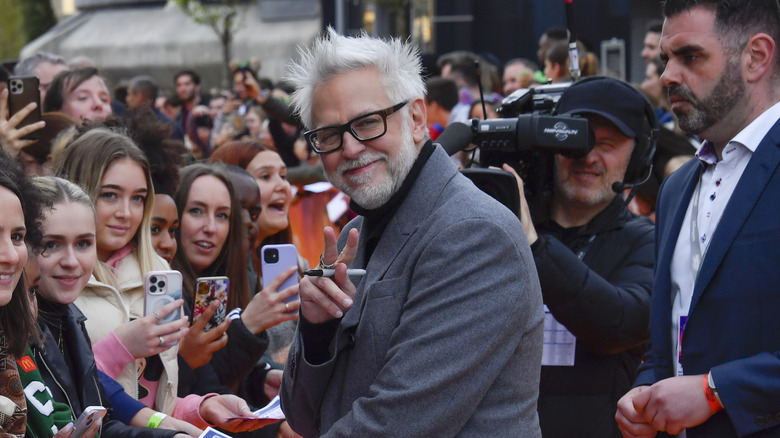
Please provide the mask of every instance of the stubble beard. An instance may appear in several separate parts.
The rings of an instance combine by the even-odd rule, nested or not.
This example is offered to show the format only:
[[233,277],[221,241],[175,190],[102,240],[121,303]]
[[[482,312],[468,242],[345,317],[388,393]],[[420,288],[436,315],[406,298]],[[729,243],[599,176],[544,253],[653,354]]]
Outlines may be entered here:
[[702,99],[697,98],[688,87],[678,84],[672,84],[669,88],[669,96],[681,96],[692,108],[683,112],[679,107],[673,111],[678,116],[678,122],[682,130],[690,134],[698,134],[720,122],[745,94],[745,86],[738,63],[729,60],[720,78],[710,94]]
[[[558,162],[556,162],[555,169],[555,189],[560,197],[570,204],[575,204],[582,207],[593,207],[611,202],[617,194],[612,189],[613,182],[620,182],[624,179],[626,168],[630,159],[631,154],[629,154],[625,162],[618,169],[607,173],[603,166],[599,165],[589,166],[581,162],[573,161],[565,172],[562,171]],[[602,180],[599,186],[593,188],[578,185],[570,180],[573,173],[579,169],[584,169],[589,168],[600,172]]]
[[571,166],[569,171],[564,173],[558,168],[556,168],[556,189],[566,201],[583,206],[594,206],[612,200],[616,194],[611,188],[611,183],[608,182],[608,178],[601,177],[604,179],[603,184],[594,190],[589,187],[579,187],[568,180],[573,170]]

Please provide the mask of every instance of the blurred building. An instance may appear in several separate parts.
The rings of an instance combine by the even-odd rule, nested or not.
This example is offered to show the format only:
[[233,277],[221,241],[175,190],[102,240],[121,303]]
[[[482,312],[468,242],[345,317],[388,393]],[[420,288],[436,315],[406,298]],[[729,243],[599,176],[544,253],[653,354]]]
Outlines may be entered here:
[[[213,30],[208,26],[196,23],[177,6],[164,0],[53,0],[54,10],[61,19],[58,25],[27,45],[22,51],[21,58],[39,51],[48,51],[70,59],[77,56],[86,56],[95,62],[113,87],[138,74],[147,74],[155,77],[162,89],[173,89],[172,77],[177,71],[187,68],[196,70],[202,77],[204,90],[219,85],[226,75],[223,65],[221,44]],[[308,43],[322,29],[320,4],[318,0],[263,0],[257,3],[247,5],[247,12],[239,21],[232,45],[232,58],[238,60],[260,59],[262,63],[260,74],[276,80],[281,77],[289,60],[295,56],[297,45]]]
[[76,13],[75,0],[51,0],[51,4],[56,16],[61,19]]
[[437,55],[456,50],[470,50],[501,62],[520,57],[536,60],[537,43],[542,33],[551,27],[568,28],[595,53],[600,56],[600,42],[617,38],[625,43],[625,70],[630,81],[639,82],[644,78],[645,65],[639,54],[642,47],[646,24],[651,20],[661,18],[661,0],[572,0],[572,23],[566,23],[565,0],[416,0],[398,1],[376,0],[322,0],[323,21],[347,33],[354,33],[363,28],[376,35],[409,35],[420,45],[422,53],[434,59]]
[[[263,65],[260,74],[277,80],[282,75],[287,61],[295,55],[295,46],[309,41],[328,24],[345,34],[354,34],[364,30],[373,35],[411,37],[420,47],[427,67],[434,68],[436,56],[454,50],[469,50],[479,53],[500,64],[512,58],[523,57],[535,60],[539,36],[551,27],[570,27],[574,34],[600,57],[600,43],[617,38],[625,47],[623,62],[627,80],[638,82],[643,79],[645,64],[639,55],[647,22],[661,17],[660,0],[572,0],[573,23],[566,23],[565,0],[261,0],[252,5],[233,42],[233,59],[261,58]],[[152,74],[164,88],[170,86],[170,76],[181,68],[190,67],[202,72],[205,86],[217,86],[222,78],[220,46],[216,36],[207,26],[195,23],[174,5],[162,0],[52,0],[55,11],[61,19],[60,24],[24,49],[23,56],[38,50],[47,50],[69,58],[78,55],[85,55],[95,60],[114,84],[139,73]]]

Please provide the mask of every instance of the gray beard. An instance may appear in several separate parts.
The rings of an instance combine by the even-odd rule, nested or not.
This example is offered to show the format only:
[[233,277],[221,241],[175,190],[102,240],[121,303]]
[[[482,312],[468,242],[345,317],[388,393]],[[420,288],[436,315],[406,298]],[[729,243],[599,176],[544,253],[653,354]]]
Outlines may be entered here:
[[570,182],[566,180],[564,175],[560,175],[560,172],[556,171],[556,180],[555,189],[560,192],[566,201],[586,206],[595,206],[604,203],[611,202],[617,194],[612,189],[608,178],[605,179],[605,185],[603,185],[597,190],[589,193],[584,189],[573,186]]
[[631,157],[631,153],[626,157],[626,161],[617,168],[609,172],[600,165],[596,169],[604,173],[604,180],[601,186],[591,191],[586,188],[580,187],[568,180],[573,172],[580,168],[586,168],[586,165],[578,162],[572,162],[568,169],[568,174],[563,174],[557,161],[554,168],[555,190],[566,202],[581,206],[592,207],[611,202],[618,195],[612,189],[612,184],[615,182],[623,181],[627,167]]
[[[371,210],[382,206],[398,191],[415,162],[418,155],[418,151],[411,134],[411,128],[404,122],[401,135],[404,140],[395,160],[391,160],[387,154],[373,151],[367,151],[356,160],[346,162],[339,166],[334,174],[329,174],[328,178],[334,186],[349,196],[356,203],[363,208]],[[373,175],[366,174],[355,177],[349,177],[349,183],[342,173],[350,169],[363,166],[377,159],[382,159],[386,161],[387,177],[373,184],[369,184]]]

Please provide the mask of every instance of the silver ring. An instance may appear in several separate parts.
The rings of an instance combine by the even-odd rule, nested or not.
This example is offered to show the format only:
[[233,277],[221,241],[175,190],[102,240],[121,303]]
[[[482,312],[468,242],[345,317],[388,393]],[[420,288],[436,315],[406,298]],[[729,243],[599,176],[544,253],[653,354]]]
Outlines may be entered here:
[[153,315],[157,320],[160,320],[160,317],[156,311],[155,312],[154,310]]
[[163,337],[162,336],[158,336],[160,344],[158,345],[162,346],[165,342]]
[[289,303],[285,303],[285,307],[288,312],[290,311]]
[[337,261],[333,262],[335,263],[329,264],[325,264],[324,259],[323,261],[324,254],[321,254],[320,259],[320,266],[324,269],[333,269],[336,265],[339,262]]

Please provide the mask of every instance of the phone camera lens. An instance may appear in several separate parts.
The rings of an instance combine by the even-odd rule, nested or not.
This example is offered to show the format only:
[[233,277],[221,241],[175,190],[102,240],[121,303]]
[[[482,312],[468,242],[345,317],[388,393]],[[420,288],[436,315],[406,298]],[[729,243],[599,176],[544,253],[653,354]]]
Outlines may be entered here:
[[275,248],[268,248],[264,253],[264,259],[266,263],[277,263],[279,259],[279,253],[277,249]]
[[157,281],[157,277],[155,276],[151,276],[150,279],[150,283],[155,284]]
[[153,285],[152,285],[149,287],[149,291],[153,293],[157,291],[157,287]]
[[161,288],[165,287],[165,282],[161,280],[158,282],[158,286]]

